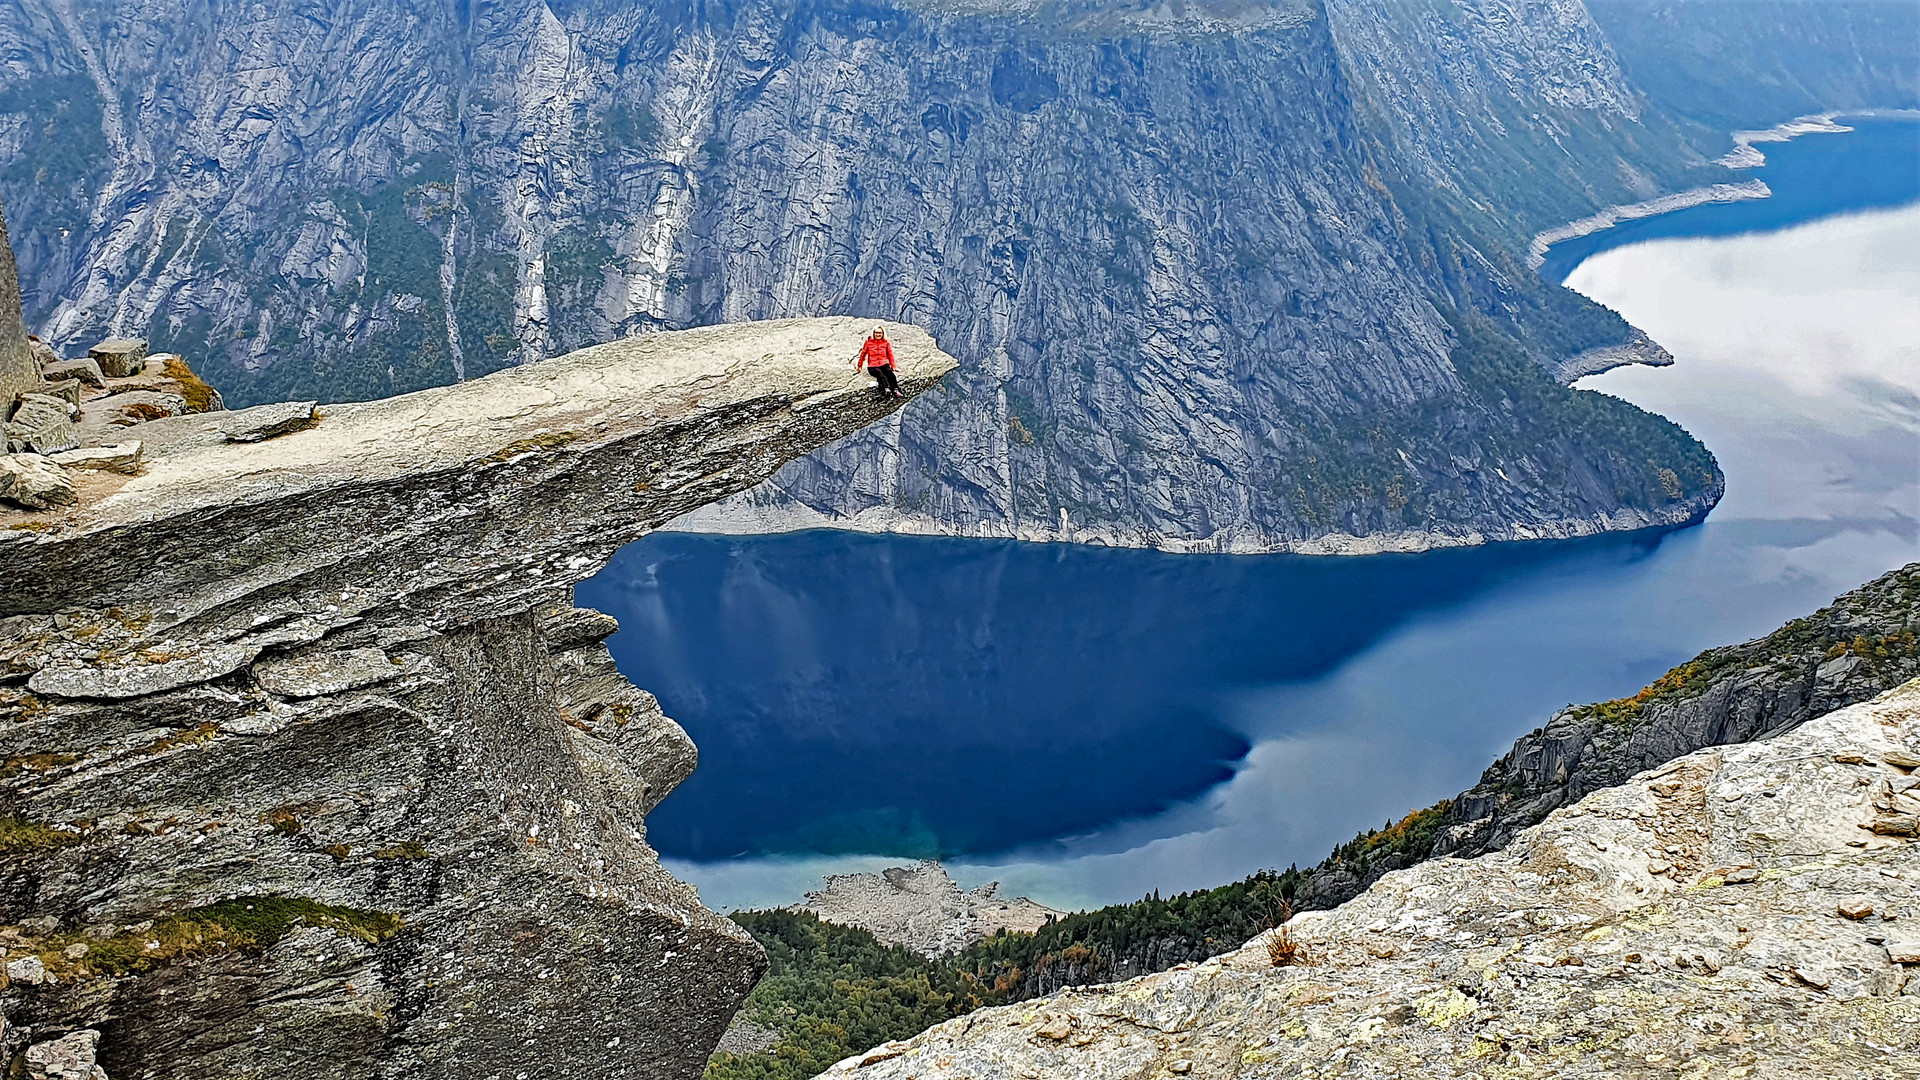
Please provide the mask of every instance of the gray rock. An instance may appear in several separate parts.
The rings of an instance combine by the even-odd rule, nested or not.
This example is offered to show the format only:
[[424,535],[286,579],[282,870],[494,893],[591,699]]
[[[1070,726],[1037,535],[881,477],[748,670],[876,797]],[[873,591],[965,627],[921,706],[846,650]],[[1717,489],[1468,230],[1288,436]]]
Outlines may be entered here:
[[46,396],[62,401],[71,407],[70,415],[79,407],[83,383],[77,379],[66,379],[56,382],[49,382],[46,386],[44,392]]
[[36,956],[27,956],[22,958],[10,961],[6,965],[6,974],[10,980],[31,985],[37,985],[48,980],[48,974],[41,960]]
[[49,459],[56,464],[69,469],[109,471],[136,476],[142,469],[142,443],[138,440],[129,440],[123,443],[99,447],[85,447],[50,455]]
[[101,1038],[100,1032],[95,1030],[82,1030],[72,1032],[58,1039],[35,1044],[29,1047],[25,1055],[26,1075],[32,1080],[108,1080],[108,1074],[96,1064],[96,1049]]
[[239,442],[255,442],[301,430],[313,422],[317,401],[305,401],[263,405],[231,412],[221,420],[220,431],[229,440]]
[[264,690],[283,697],[302,698],[339,693],[395,678],[401,674],[400,668],[381,649],[368,647],[264,660],[254,666],[254,675]]
[[72,479],[61,468],[46,457],[29,452],[0,456],[0,499],[31,509],[41,510],[73,504],[77,497]]
[[28,342],[30,352],[34,361],[40,364],[44,373],[48,366],[65,362],[51,346],[36,336],[29,335]]
[[103,375],[110,378],[122,378],[134,376],[141,372],[144,359],[148,355],[146,340],[116,337],[101,341],[88,350],[89,357],[97,362]]
[[100,387],[104,385],[104,375],[98,362],[90,358],[68,360],[56,360],[43,364],[42,372],[48,380],[77,379],[91,386]]
[[30,452],[45,454],[70,449],[78,444],[78,431],[73,422],[69,404],[61,399],[38,393],[21,394],[18,406],[4,426],[8,450],[13,453]]
[[[330,406],[326,423],[281,444],[234,444],[200,422],[154,424],[144,441],[147,477],[32,534],[0,530],[0,672],[0,757],[47,754],[58,770],[15,769],[0,777],[7,815],[38,823],[96,822],[60,849],[0,858],[9,921],[59,912],[90,946],[140,923],[227,898],[271,896],[350,909],[360,923],[299,926],[270,948],[220,950],[130,976],[6,996],[8,1021],[45,1033],[88,1027],[109,1031],[104,1050],[156,1080],[236,1075],[447,1080],[495,1076],[694,1080],[765,964],[753,939],[670,876],[646,842],[646,815],[692,771],[697,751],[653,698],[621,677],[600,639],[613,621],[573,610],[570,590],[624,545],[684,510],[758,482],[781,465],[898,409],[862,391],[830,344],[858,337],[861,320],[803,320],[646,335],[397,399]],[[924,333],[896,326],[904,386],[918,393],[953,366]]]
[[929,957],[952,953],[1003,930],[1030,933],[1063,914],[1026,898],[1000,898],[995,883],[963,891],[938,862],[924,861],[910,867],[890,867],[879,872],[827,876],[824,889],[807,893],[805,902],[792,910],[810,912],[824,921],[867,930],[881,941],[902,945]]
[[259,650],[257,646],[239,645],[212,645],[181,658],[111,667],[96,666],[43,668],[29,678],[28,687],[36,693],[69,698],[123,699],[140,697],[205,682],[234,672],[250,663]]

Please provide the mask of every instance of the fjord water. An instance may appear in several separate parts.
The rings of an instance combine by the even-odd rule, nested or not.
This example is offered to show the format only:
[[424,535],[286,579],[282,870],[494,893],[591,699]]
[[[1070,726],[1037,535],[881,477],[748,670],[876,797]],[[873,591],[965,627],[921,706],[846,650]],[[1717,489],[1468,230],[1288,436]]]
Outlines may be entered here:
[[[1848,203],[1848,136],[1821,135],[1764,150],[1827,153],[1804,225],[1757,233],[1722,215],[1694,238],[1663,238],[1592,252],[1567,280],[1656,336],[1679,360],[1671,369],[1621,369],[1583,382],[1679,420],[1717,452],[1728,477],[1728,497],[1703,526],[1661,534],[1356,559],[1180,556],[1055,545],[824,533],[748,538],[659,533],[627,548],[578,598],[622,620],[611,647],[624,673],[657,694],[701,747],[700,769],[649,818],[649,838],[712,905],[790,903],[822,873],[938,854],[964,882],[1000,878],[1005,889],[1068,908],[1220,883],[1260,868],[1317,860],[1332,844],[1466,787],[1507,744],[1563,704],[1625,695],[1702,648],[1753,637],[1920,553],[1920,205],[1835,217]],[[1755,230],[1778,226],[1772,207],[1751,220]]]

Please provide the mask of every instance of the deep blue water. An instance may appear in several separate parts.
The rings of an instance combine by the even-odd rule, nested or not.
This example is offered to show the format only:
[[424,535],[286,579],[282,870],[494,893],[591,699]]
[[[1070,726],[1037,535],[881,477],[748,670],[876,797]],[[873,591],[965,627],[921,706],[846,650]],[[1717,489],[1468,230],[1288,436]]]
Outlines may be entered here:
[[1539,272],[1553,281],[1564,281],[1578,264],[1601,251],[1659,238],[1729,236],[1776,229],[1837,213],[1903,205],[1920,199],[1920,124],[1908,119],[1838,118],[1837,123],[1855,129],[1845,133],[1813,133],[1781,143],[1757,143],[1766,163],[1754,169],[1729,170],[1702,178],[1704,182],[1765,181],[1773,191],[1771,198],[1701,206],[1629,222],[1551,247]]
[[818,532],[749,538],[662,533],[625,548],[604,574],[580,587],[579,601],[621,619],[612,647],[623,674],[654,691],[699,743],[702,763],[692,779],[649,817],[649,838],[663,853],[698,860],[793,852],[939,857],[991,855],[1163,811],[1227,779],[1251,746],[1222,704],[1249,688],[1316,681],[1414,616],[1452,605],[1553,564],[1619,564],[1645,557],[1660,541],[1652,535],[1361,558],[1186,556],[1092,547]]
[[[1561,705],[1628,694],[1700,649],[1760,635],[1920,553],[1920,369],[1907,323],[1851,313],[1829,326],[1835,280],[1920,305],[1920,219],[1864,226],[1893,238],[1891,252],[1861,248],[1860,227],[1766,247],[1767,228],[1885,204],[1898,157],[1888,146],[1920,147],[1920,124],[1766,145],[1774,200],[1690,211],[1689,235],[1733,237],[1708,254],[1662,256],[1659,245],[1608,253],[1633,259],[1586,285],[1676,351],[1677,367],[1613,372],[1593,382],[1679,420],[1720,454],[1730,494],[1705,525],[1679,532],[1364,558],[1190,556],[1072,546],[819,532],[750,538],[657,533],[629,546],[576,596],[622,621],[609,644],[624,674],[655,693],[701,748],[700,768],[648,818],[649,841],[715,905],[790,903],[824,871],[873,866],[872,857],[944,856],[963,883],[991,879],[1056,906],[1078,906],[1221,883],[1262,867],[1317,860],[1334,843],[1471,785],[1486,763]],[[1803,341],[1757,321],[1789,309],[1811,329]],[[1588,254],[1646,238],[1618,228],[1588,240]],[[1654,286],[1655,270],[1685,265],[1682,276]]]

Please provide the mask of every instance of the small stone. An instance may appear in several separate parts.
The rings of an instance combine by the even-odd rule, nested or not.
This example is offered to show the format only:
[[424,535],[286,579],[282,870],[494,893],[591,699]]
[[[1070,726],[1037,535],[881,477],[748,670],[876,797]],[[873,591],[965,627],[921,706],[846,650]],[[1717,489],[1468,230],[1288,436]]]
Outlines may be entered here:
[[1886,764],[1909,770],[1920,769],[1920,755],[1913,754],[1898,750],[1894,750],[1883,755],[1882,759]]
[[1663,860],[1655,860],[1649,861],[1648,870],[1650,874],[1657,875],[1665,874],[1672,869],[1671,864]]
[[1184,1059],[1173,1062],[1169,1067],[1169,1071],[1176,1074],[1185,1075],[1192,1071],[1194,1063],[1191,1060]]
[[1920,964],[1920,939],[1889,939],[1883,944],[1892,962],[1903,964]]
[[63,380],[76,380],[95,387],[104,386],[104,374],[98,362],[92,359],[59,360],[42,366],[43,375],[50,381]]
[[43,962],[36,956],[28,956],[6,963],[6,975],[12,982],[30,985],[38,985],[49,980]]
[[145,358],[148,354],[146,341],[140,339],[122,338],[110,338],[95,345],[89,351],[89,356],[97,362],[104,375],[111,378],[124,378],[138,374]]
[[1920,834],[1920,815],[1895,813],[1878,816],[1870,827],[1873,833],[1880,835],[1903,837],[1915,837]]
[[219,430],[229,441],[244,442],[255,442],[300,430],[311,423],[318,403],[314,400],[263,405],[231,412],[222,420]]
[[1792,971],[1795,976],[1803,982],[1818,989],[1825,990],[1831,985],[1831,978],[1825,970],[1820,968],[1802,965],[1794,967]]
[[142,443],[138,440],[130,440],[122,443],[101,447],[85,447],[50,455],[50,460],[64,468],[108,471],[132,475],[139,474],[142,464]]
[[40,1043],[29,1048],[26,1054],[26,1073],[28,1080],[107,1080],[107,1074],[96,1063],[96,1049],[101,1036],[95,1029],[71,1032],[59,1039]]
[[864,1067],[901,1056],[906,1053],[908,1048],[905,1042],[893,1041],[871,1049],[861,1056],[858,1061],[857,1067]]
[[1060,1041],[1067,1039],[1072,1033],[1071,1019],[1067,1017],[1055,1015],[1051,1017],[1038,1029],[1037,1034],[1045,1038]]
[[70,960],[78,960],[84,958],[90,951],[89,946],[84,943],[75,943],[66,947],[63,951],[63,956]]
[[57,932],[61,924],[60,917],[53,915],[42,915],[23,919],[20,924],[23,930],[39,936],[48,936]]
[[1838,915],[1851,920],[1859,920],[1864,919],[1873,913],[1873,906],[1870,901],[1863,899],[1850,899],[1839,904],[1837,909]]
[[1833,755],[1835,763],[1861,765],[1870,765],[1874,762],[1864,755],[1857,752],[1845,752]]
[[1723,877],[1724,884],[1743,884],[1755,882],[1759,877],[1759,871],[1751,866],[1730,870]]
[[43,510],[75,503],[77,497],[72,480],[63,469],[44,456],[29,453],[0,456],[0,499],[34,510]]

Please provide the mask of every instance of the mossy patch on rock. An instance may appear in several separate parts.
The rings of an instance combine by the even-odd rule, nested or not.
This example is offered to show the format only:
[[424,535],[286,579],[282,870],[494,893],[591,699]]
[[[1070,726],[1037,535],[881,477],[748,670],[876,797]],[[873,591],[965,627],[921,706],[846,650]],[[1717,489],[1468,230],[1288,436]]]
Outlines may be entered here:
[[0,854],[12,855],[50,852],[78,843],[80,839],[78,835],[19,817],[0,817]]

